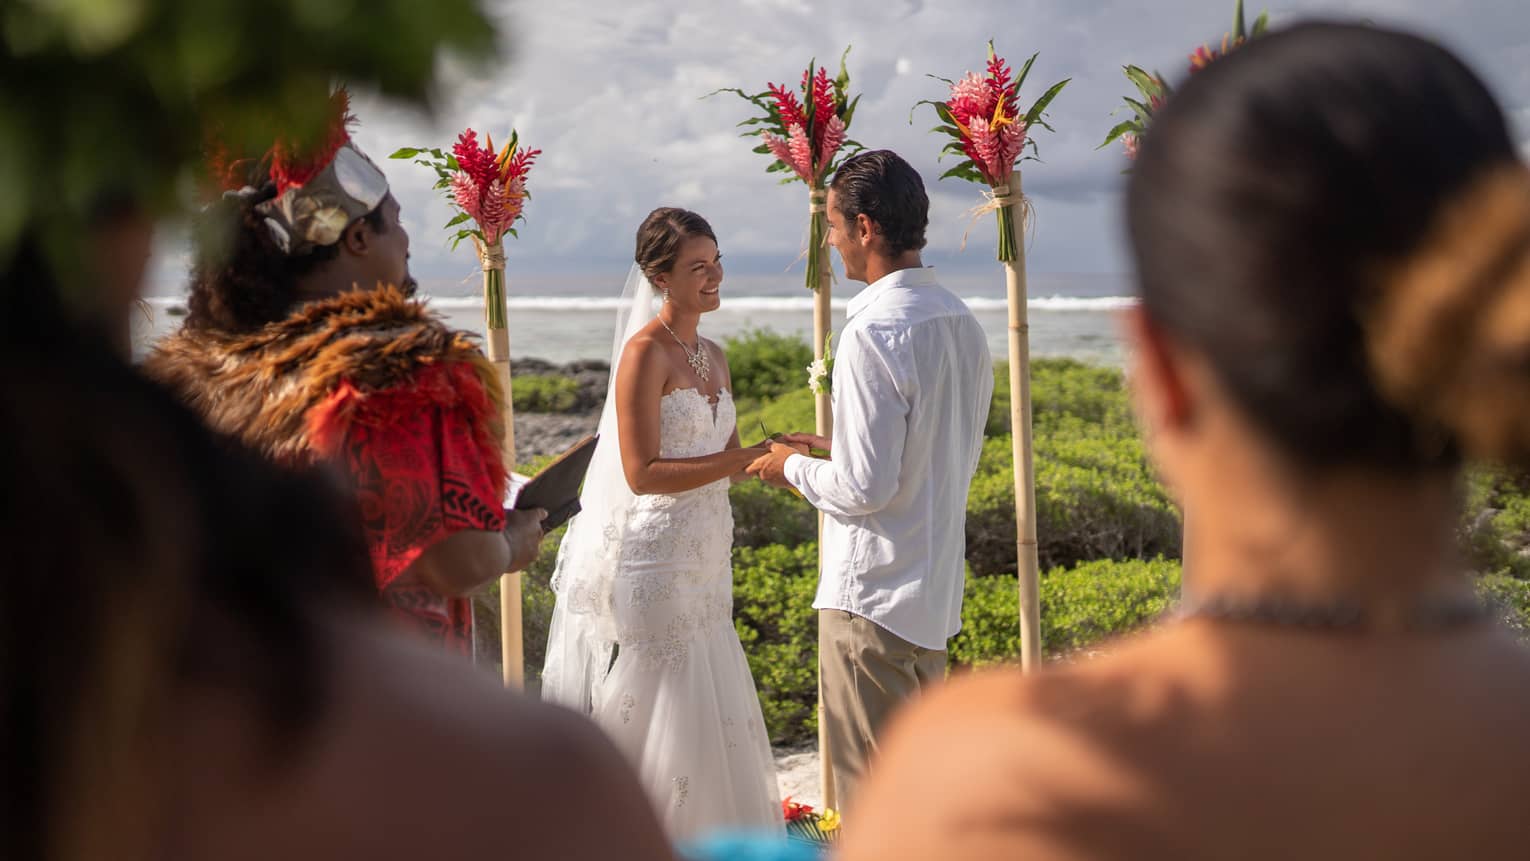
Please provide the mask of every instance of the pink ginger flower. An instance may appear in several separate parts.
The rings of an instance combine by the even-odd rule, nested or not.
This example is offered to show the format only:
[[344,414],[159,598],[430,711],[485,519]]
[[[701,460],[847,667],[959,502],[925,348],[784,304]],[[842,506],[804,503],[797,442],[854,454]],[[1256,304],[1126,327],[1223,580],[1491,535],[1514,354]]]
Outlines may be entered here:
[[1014,120],[1003,126],[999,134],[999,161],[1007,175],[1020,155],[1026,140],[1028,128],[1023,120]]
[[1126,157],[1131,160],[1135,160],[1137,156],[1140,144],[1138,137],[1132,133],[1125,133],[1121,138],[1125,152]]
[[458,171],[451,174],[450,187],[454,198],[458,206],[472,218],[476,221],[482,222],[482,207],[480,190],[472,177],[465,171]]
[[812,164],[812,155],[811,148],[802,125],[792,125],[789,130],[789,139],[783,139],[768,132],[762,135],[765,143],[775,157],[805,181],[811,182]]
[[832,161],[834,155],[843,143],[846,136],[846,128],[841,118],[832,114],[827,123],[823,124],[824,132],[822,140],[819,146],[818,161],[820,172],[824,171]]
[[507,211],[504,184],[496,178],[490,185],[483,196],[480,216],[478,222],[484,234],[484,240],[491,245],[498,241],[513,221],[513,214]]
[[991,129],[986,118],[974,117],[969,126],[972,148],[977,155],[972,159],[990,185],[1002,182],[1008,175],[1007,165],[1003,160],[1003,150],[999,133]]
[[985,80],[974,73],[969,73],[951,87],[951,96],[947,103],[947,107],[958,122],[963,125],[969,125],[974,118],[987,118],[992,115],[997,97],[992,94]]
[[813,170],[813,149],[803,126],[792,126],[790,132],[789,149],[792,159],[788,164],[793,168],[795,172],[807,182],[811,183]]

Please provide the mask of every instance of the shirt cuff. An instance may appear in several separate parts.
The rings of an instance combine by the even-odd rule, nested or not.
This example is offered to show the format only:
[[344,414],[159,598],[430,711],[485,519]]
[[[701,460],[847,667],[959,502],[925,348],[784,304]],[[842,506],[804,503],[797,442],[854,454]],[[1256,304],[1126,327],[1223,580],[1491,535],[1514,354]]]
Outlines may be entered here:
[[795,488],[802,490],[802,472],[812,463],[812,459],[797,453],[793,453],[783,462],[783,474],[787,481]]

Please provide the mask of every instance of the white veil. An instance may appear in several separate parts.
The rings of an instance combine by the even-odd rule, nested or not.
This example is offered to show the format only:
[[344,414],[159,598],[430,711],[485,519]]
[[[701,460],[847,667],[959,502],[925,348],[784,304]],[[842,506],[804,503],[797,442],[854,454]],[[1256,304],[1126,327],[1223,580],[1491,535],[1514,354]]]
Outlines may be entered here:
[[599,701],[599,686],[613,661],[616,638],[613,591],[625,526],[635,497],[627,484],[621,462],[615,392],[619,363],[626,343],[652,316],[655,290],[636,264],[629,272],[616,320],[608,389],[598,428],[599,438],[580,497],[581,513],[573,518],[561,543],[551,584],[556,599],[541,682],[542,698],[588,714]]

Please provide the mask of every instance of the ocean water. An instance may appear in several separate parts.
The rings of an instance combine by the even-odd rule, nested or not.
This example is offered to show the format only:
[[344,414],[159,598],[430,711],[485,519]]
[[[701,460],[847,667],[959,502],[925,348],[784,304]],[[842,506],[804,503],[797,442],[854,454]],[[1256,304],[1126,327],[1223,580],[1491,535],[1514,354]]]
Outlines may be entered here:
[[[513,272],[506,291],[512,357],[532,357],[558,363],[584,359],[609,360],[624,274],[594,273],[516,278]],[[1032,274],[1028,276],[1030,349],[1035,357],[1066,356],[1097,364],[1120,365],[1124,357],[1117,325],[1118,311],[1131,305],[1127,276],[1087,274]],[[721,308],[703,317],[700,331],[716,341],[758,328],[811,339],[813,295],[802,287],[799,274],[728,276],[722,286]],[[992,356],[1003,359],[1008,353],[1008,314],[1002,270],[996,265],[988,271],[939,272],[942,284],[965,300],[984,329]],[[481,297],[469,294],[470,286],[456,283],[422,284],[421,295],[455,327],[482,333],[484,320]],[[184,296],[151,296],[146,314],[134,320],[134,348],[140,356],[155,339],[178,327],[183,319]],[[834,329],[841,328],[849,299],[864,285],[841,280],[833,287]]]

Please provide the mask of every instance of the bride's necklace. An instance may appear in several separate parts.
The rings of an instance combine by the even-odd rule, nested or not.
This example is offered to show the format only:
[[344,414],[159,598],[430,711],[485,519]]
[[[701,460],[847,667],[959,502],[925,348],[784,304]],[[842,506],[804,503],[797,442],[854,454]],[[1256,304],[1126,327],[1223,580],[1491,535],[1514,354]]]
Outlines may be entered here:
[[693,351],[660,316],[656,318],[682,348],[688,358],[688,362],[698,378],[705,383],[709,379],[710,367],[709,359],[698,335],[697,348]]

